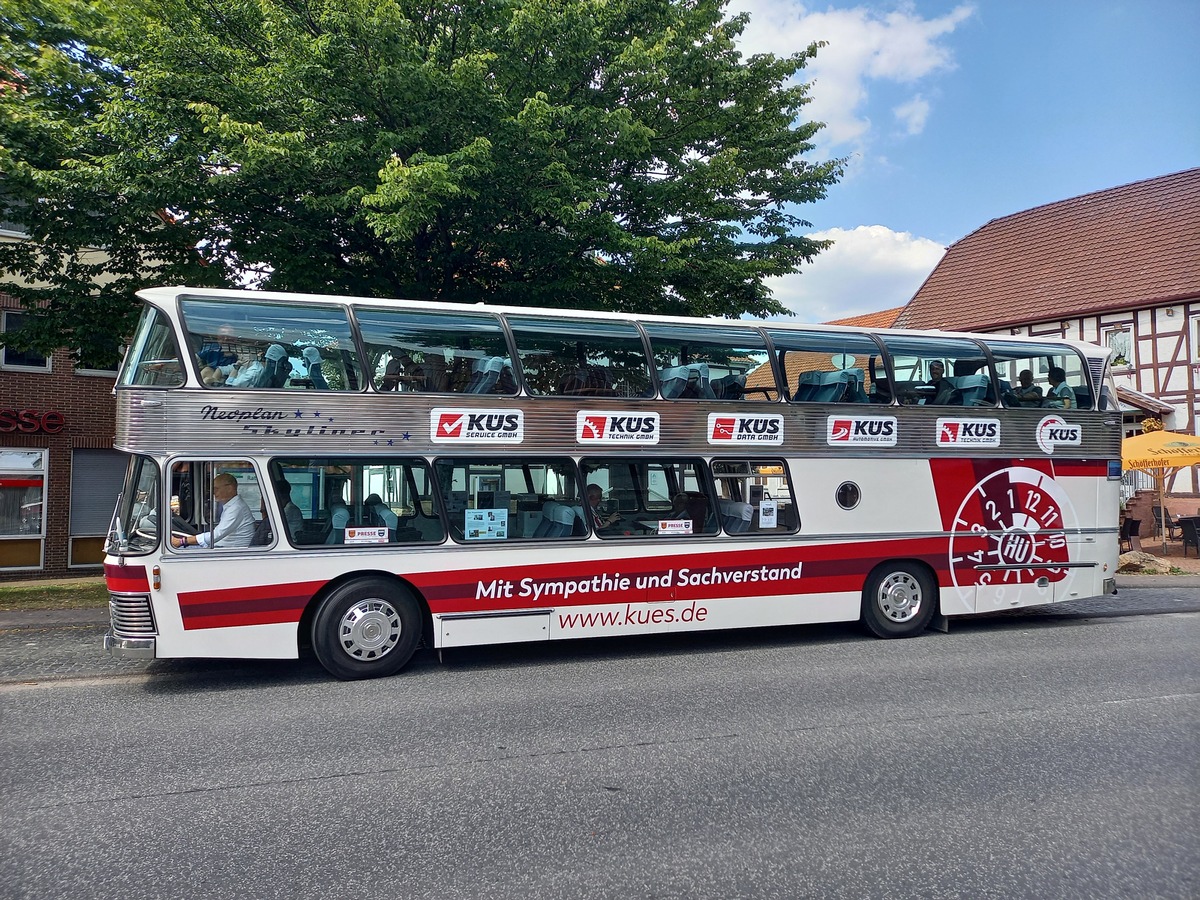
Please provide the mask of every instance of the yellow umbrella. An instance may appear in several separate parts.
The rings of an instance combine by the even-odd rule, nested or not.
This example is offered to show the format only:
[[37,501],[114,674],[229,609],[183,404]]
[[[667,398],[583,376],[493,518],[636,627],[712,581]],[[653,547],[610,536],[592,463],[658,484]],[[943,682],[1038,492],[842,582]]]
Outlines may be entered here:
[[[1152,431],[1124,439],[1122,445],[1122,469],[1139,469],[1152,474],[1156,479],[1159,491],[1159,506],[1165,518],[1164,488],[1167,471],[1194,465],[1200,465],[1200,437],[1168,431]],[[1167,530],[1162,528],[1164,554],[1167,546]]]

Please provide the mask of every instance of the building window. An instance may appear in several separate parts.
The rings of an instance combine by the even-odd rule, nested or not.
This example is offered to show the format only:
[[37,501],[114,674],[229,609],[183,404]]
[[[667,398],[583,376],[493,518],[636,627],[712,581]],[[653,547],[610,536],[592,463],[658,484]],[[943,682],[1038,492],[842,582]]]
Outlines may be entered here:
[[1133,364],[1133,351],[1132,330],[1128,324],[1102,328],[1101,333],[1102,344],[1111,350],[1110,365],[1117,368],[1130,368]]
[[[42,354],[29,350],[20,350],[0,343],[0,367],[6,368],[45,371],[50,371],[50,360]],[[21,312],[5,311],[0,316],[0,330],[4,333],[15,332],[21,328],[25,314]],[[0,342],[4,339],[0,335]]]
[[99,449],[77,449],[72,452],[70,522],[70,566],[99,566],[103,561],[105,540],[113,517],[113,512],[123,484],[129,458],[119,451]]
[[37,568],[41,566],[45,525],[46,451],[0,448],[0,568]]

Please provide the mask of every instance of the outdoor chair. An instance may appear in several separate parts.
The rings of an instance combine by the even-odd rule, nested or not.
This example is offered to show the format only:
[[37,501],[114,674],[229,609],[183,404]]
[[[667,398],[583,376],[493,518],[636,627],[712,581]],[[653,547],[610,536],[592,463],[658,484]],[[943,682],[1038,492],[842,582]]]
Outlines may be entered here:
[[1197,550],[1198,557],[1200,554],[1200,540],[1198,537],[1197,529],[1200,524],[1200,517],[1194,518],[1181,518],[1177,520],[1181,530],[1183,546],[1183,554],[1186,558],[1189,546]]
[[1175,540],[1175,533],[1179,528],[1179,522],[1171,517],[1169,510],[1165,511],[1160,507],[1153,507],[1152,509],[1155,520],[1155,532],[1156,536],[1162,535],[1165,526],[1168,540]]
[[1119,536],[1120,541],[1119,546],[1119,550],[1123,551],[1127,549],[1131,551],[1138,549],[1140,550],[1140,540],[1139,536],[1141,519],[1126,518],[1121,524]]

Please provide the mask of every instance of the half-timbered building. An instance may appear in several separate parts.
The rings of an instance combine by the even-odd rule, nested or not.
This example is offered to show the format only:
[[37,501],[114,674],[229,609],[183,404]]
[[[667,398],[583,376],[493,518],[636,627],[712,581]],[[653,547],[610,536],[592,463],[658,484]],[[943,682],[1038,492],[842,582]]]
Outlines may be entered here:
[[[1144,418],[1160,418],[1167,429],[1196,434],[1200,385],[1200,167],[1055,202],[990,221],[948,248],[945,256],[896,319],[895,327],[958,330],[1079,339],[1111,347],[1117,363],[1116,378],[1128,434],[1137,433]],[[1177,474],[1171,489],[1180,492],[1196,492],[1200,466]]]

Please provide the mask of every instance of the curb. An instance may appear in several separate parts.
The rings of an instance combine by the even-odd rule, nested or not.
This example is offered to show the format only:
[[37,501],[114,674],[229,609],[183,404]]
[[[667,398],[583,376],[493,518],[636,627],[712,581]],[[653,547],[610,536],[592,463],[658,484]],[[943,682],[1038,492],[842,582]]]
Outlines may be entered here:
[[1129,589],[1163,587],[1173,587],[1200,588],[1200,575],[1150,575],[1118,574],[1115,579],[1118,590],[1125,588]]
[[105,607],[0,611],[0,630],[15,629],[30,629],[88,625],[107,625],[109,621],[109,608]]

